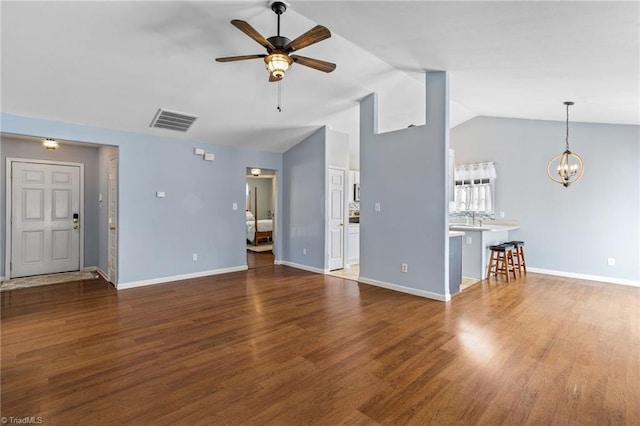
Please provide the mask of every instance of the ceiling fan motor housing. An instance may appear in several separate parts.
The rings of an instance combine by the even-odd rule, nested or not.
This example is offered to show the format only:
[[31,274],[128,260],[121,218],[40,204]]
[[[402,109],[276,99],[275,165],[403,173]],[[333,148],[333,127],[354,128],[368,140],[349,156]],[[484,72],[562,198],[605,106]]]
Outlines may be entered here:
[[274,51],[280,50],[284,50],[284,47],[291,41],[289,38],[282,36],[273,36],[266,39],[276,48]]

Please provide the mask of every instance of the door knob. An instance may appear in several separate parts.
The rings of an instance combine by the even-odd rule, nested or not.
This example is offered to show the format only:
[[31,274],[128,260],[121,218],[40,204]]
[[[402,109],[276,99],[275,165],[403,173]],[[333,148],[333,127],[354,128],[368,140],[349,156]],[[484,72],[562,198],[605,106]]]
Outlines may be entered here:
[[73,224],[73,229],[78,229],[79,227],[80,226],[76,223]]
[[110,224],[110,230],[114,231],[116,228],[116,226],[112,224],[111,226]]

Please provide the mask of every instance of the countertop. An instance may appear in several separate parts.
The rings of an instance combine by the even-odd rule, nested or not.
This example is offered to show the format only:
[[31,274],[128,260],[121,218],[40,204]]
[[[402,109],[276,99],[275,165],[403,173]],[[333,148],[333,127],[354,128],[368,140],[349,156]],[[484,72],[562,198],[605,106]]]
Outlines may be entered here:
[[516,225],[504,225],[490,224],[476,225],[454,224],[450,224],[449,227],[450,231],[486,231],[490,232],[505,231],[509,231],[519,229],[520,227]]

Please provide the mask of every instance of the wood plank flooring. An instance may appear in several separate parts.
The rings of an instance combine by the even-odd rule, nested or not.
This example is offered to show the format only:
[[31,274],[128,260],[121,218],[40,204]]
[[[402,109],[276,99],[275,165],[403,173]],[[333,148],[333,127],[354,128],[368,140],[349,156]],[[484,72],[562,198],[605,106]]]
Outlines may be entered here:
[[62,284],[2,293],[1,416],[10,417],[41,416],[45,424],[215,424],[346,424],[627,425],[640,425],[640,289],[533,274],[510,283],[484,281],[444,303],[272,264],[260,252],[248,260],[253,270],[120,291],[101,280]]

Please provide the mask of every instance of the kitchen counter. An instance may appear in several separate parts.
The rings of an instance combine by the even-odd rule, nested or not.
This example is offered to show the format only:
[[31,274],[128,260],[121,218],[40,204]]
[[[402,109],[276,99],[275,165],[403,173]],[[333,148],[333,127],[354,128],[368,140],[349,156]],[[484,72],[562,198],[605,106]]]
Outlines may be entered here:
[[489,255],[488,247],[492,245],[496,245],[510,240],[509,235],[509,231],[517,230],[520,226],[512,224],[496,224],[495,223],[478,225],[452,224],[449,225],[450,232],[460,232],[464,233],[462,248],[462,276],[480,280],[485,278]]
[[493,232],[508,231],[512,230],[519,229],[519,226],[515,225],[486,224],[480,225],[451,224],[449,226],[449,230],[460,231],[482,231]]
[[449,233],[449,237],[452,237],[461,236],[465,234],[465,232],[461,231],[454,231],[450,230]]

